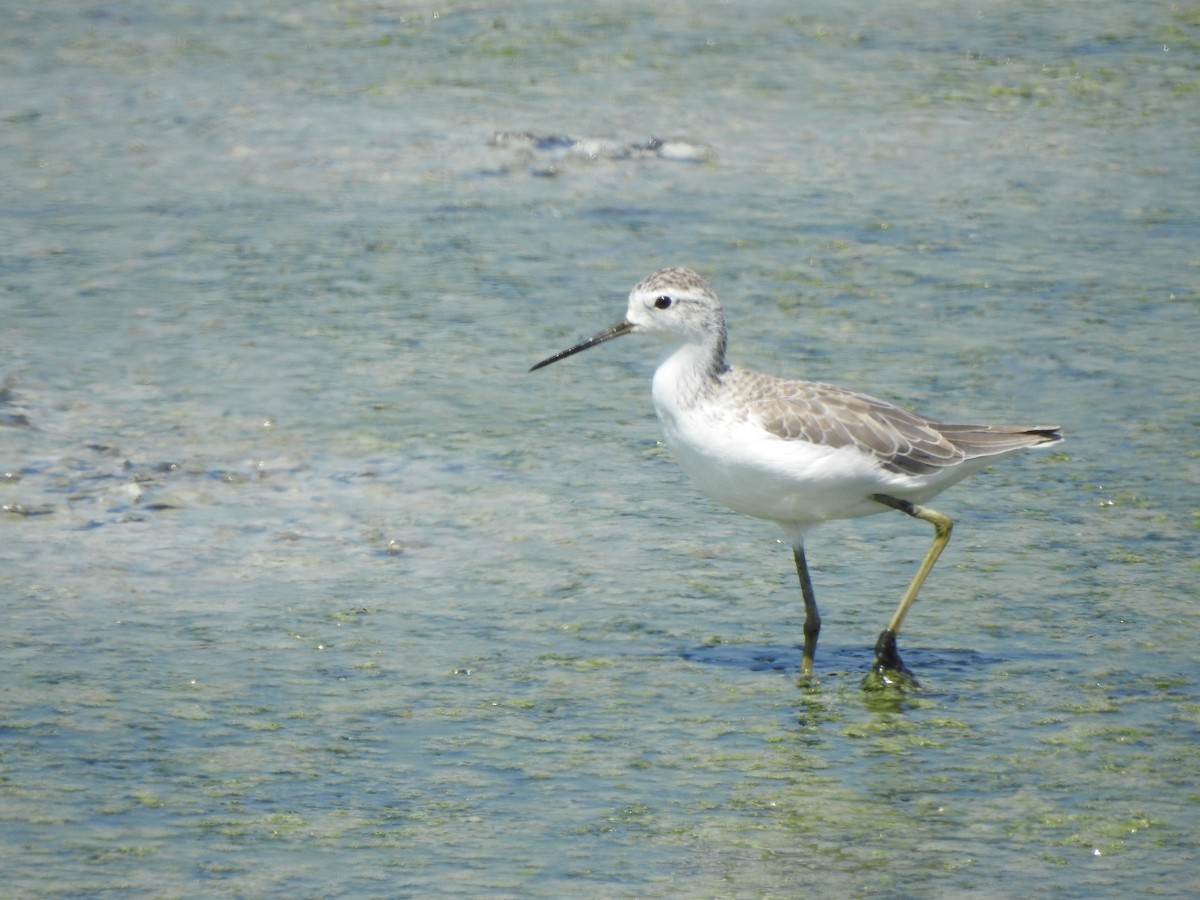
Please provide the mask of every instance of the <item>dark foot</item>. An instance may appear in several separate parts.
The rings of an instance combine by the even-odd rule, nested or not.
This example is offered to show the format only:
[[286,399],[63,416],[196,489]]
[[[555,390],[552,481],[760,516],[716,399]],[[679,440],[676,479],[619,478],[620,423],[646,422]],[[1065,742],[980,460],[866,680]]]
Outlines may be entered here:
[[863,679],[863,688],[868,691],[879,692],[892,697],[902,695],[910,691],[919,689],[919,685],[912,673],[905,667],[899,655],[896,645],[896,632],[885,629],[880,635],[875,648],[875,659],[870,672]]
[[885,684],[902,684],[906,686],[917,686],[916,679],[903,663],[897,650],[896,633],[886,628],[881,634],[875,646],[875,659],[872,669],[872,673]]

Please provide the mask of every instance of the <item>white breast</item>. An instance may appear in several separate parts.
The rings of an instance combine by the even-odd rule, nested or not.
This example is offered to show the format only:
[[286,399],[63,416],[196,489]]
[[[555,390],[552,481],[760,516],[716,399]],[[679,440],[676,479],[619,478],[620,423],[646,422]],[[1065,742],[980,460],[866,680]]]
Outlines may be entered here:
[[695,377],[696,369],[671,356],[660,365],[653,382],[653,400],[668,444],[682,469],[714,500],[736,511],[797,529],[833,518],[851,518],[885,512],[888,508],[870,499],[871,494],[881,492],[916,500],[936,492],[928,480],[889,472],[869,453],[854,447],[834,448],[801,440],[786,440],[765,430],[725,392],[708,389]]

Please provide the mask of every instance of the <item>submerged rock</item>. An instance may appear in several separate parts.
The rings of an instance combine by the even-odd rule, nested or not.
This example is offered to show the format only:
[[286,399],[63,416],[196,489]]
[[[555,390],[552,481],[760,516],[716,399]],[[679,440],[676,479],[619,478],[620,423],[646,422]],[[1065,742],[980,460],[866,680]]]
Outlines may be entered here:
[[[519,154],[520,165],[536,175],[551,176],[559,174],[564,165],[605,161],[660,159],[679,162],[706,162],[715,158],[715,152],[707,145],[684,138],[661,139],[653,138],[641,143],[599,138],[579,138],[566,135],[538,134],[531,132],[510,132],[496,131],[489,142],[490,146],[514,150]],[[507,174],[519,165],[510,164],[502,168],[500,174]]]

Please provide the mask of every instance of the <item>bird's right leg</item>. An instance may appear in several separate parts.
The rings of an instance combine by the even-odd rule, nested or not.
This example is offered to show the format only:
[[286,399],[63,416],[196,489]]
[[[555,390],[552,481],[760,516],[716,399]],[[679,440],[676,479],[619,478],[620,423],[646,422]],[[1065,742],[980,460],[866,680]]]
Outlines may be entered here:
[[797,542],[793,548],[795,561],[806,612],[804,627],[804,641],[800,671],[802,677],[811,677],[815,651],[821,623],[807,566],[803,545]]
[[896,649],[896,636],[902,622],[934,564],[950,538],[953,522],[942,513],[904,500],[879,493],[870,497],[875,501],[930,523],[935,529],[934,539],[886,629],[882,632],[876,645],[874,669],[878,672],[890,670],[907,673]]

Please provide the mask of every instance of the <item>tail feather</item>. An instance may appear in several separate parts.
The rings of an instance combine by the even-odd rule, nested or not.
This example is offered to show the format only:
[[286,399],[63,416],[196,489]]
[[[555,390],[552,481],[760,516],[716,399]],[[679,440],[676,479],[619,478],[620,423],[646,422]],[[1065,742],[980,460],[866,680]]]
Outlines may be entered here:
[[950,443],[963,452],[967,459],[1006,454],[1019,450],[1057,443],[1064,439],[1059,426],[1004,426],[940,424],[934,426]]

